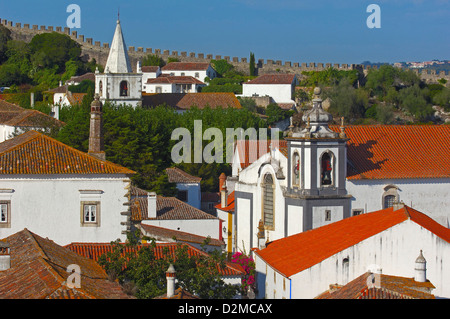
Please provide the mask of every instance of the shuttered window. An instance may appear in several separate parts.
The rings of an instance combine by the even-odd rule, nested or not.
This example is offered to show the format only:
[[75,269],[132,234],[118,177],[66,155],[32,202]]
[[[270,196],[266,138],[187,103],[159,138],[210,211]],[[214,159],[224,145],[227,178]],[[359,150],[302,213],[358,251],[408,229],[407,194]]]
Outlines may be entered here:
[[273,179],[271,174],[266,174],[264,178],[263,191],[263,209],[264,225],[267,226],[273,227],[274,223],[274,198],[273,183]]

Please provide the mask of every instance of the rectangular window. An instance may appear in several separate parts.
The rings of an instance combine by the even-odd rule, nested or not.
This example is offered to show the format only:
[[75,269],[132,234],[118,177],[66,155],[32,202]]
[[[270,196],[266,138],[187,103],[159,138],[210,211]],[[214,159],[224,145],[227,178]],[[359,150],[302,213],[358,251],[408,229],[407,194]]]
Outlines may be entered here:
[[178,191],[177,198],[182,201],[187,202],[188,198],[188,196],[187,191],[183,190],[182,191]]
[[0,228],[10,228],[11,226],[11,220],[10,222],[11,216],[11,203],[10,201],[2,200],[4,201],[0,201]]
[[355,216],[360,215],[364,213],[364,210],[362,209],[353,209],[352,212],[352,216]]
[[97,227],[100,226],[100,202],[96,201],[94,202],[82,202],[81,204],[82,222],[82,226],[93,226]]
[[0,227],[8,227],[10,224],[10,202],[8,201],[1,201],[0,204]]
[[325,213],[325,221],[331,221],[331,210],[326,210]]

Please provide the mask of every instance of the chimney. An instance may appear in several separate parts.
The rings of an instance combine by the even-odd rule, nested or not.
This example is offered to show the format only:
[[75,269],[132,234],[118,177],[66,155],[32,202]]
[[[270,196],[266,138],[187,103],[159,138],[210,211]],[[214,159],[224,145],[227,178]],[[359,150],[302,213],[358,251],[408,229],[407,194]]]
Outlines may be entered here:
[[417,282],[426,282],[426,261],[422,253],[422,250],[420,250],[420,253],[415,262],[415,275],[414,280]]
[[9,269],[11,265],[10,259],[11,261],[10,251],[10,247],[8,243],[6,242],[0,241],[0,271],[4,271]]
[[393,211],[396,211],[405,207],[405,204],[402,202],[394,202],[393,205]]
[[221,202],[221,207],[226,207],[227,205],[227,196],[226,179],[226,175],[223,173],[222,173],[219,178],[219,187]]
[[157,216],[157,196],[155,192],[149,192],[148,195],[148,218],[156,218]]
[[97,158],[101,160],[105,160],[105,156],[103,139],[102,124],[102,104],[99,99],[99,95],[96,94],[92,103],[91,104],[90,130],[89,143],[89,149],[88,154]]
[[170,265],[167,271],[166,270],[167,288],[167,297],[170,298],[174,296],[175,294],[175,283],[176,273],[173,264],[170,264]]

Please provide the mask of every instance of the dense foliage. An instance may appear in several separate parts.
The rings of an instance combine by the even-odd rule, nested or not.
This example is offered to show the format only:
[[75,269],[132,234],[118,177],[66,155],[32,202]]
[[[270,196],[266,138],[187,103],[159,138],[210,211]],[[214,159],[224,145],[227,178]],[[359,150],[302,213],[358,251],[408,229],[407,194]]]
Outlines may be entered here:
[[[397,68],[387,64],[381,66],[377,69],[371,69],[365,78],[361,78],[357,70],[348,71],[329,69],[318,72],[304,72],[304,77],[300,82],[300,86],[310,87],[315,86],[320,86],[324,88],[324,97],[329,99],[330,105],[329,111],[334,114],[336,118],[344,117],[353,123],[370,123],[374,122],[386,124],[401,123],[425,123],[431,121],[437,121],[433,117],[434,111],[431,105],[437,105],[443,107],[445,111],[450,111],[450,88],[446,87],[445,83],[429,84],[422,81],[414,71]],[[301,94],[298,90],[296,94],[296,98],[307,99],[306,91]]]
[[[156,243],[152,240],[149,244],[138,249],[138,242],[129,236],[129,241],[125,244],[113,242],[113,250],[99,257],[99,263],[106,271],[112,280],[117,280],[126,288],[128,293],[132,294],[141,299],[150,299],[165,294],[167,290],[166,272],[170,264],[174,266],[176,273],[176,288],[180,288],[198,296],[202,299],[229,299],[235,296],[239,291],[239,287],[230,284],[226,284],[222,278],[219,269],[225,267],[225,254],[215,251],[209,254],[189,255],[187,245],[178,244],[173,257],[166,248],[163,252],[164,258],[156,258],[155,253]],[[128,253],[124,252],[126,247],[130,248]]]
[[[264,128],[267,124],[260,117],[245,109],[222,108],[212,109],[208,108],[202,109],[193,108],[183,113],[179,113],[164,105],[152,109],[134,108],[130,106],[114,105],[106,103],[103,108],[105,150],[107,159],[117,164],[122,165],[137,172],[133,180],[139,187],[168,196],[174,194],[175,190],[174,186],[167,182],[166,168],[175,165],[171,157],[171,150],[178,140],[171,140],[172,132],[177,128],[187,128],[191,133],[191,138],[194,139],[194,120],[202,120],[202,132],[209,128],[217,128],[222,132],[223,144],[223,158],[222,163],[192,163],[181,163],[176,166],[195,176],[202,177],[202,191],[215,191],[218,187],[218,177],[222,172],[230,173],[230,166],[226,161],[226,128]],[[92,98],[92,90],[80,106],[68,108],[62,108],[60,112],[60,119],[66,123],[65,127],[59,132],[58,139],[64,143],[83,151],[88,151],[90,102]],[[203,148],[212,141],[206,139],[202,141]],[[190,154],[194,155],[193,149]]]

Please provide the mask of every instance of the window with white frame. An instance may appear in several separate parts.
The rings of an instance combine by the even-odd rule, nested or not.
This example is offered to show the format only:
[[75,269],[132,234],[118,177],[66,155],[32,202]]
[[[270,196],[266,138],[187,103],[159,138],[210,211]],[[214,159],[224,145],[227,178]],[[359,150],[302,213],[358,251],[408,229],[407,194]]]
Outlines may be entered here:
[[10,208],[11,202],[9,201],[0,201],[0,228],[6,228],[10,227]]
[[91,201],[93,202],[81,202],[82,224],[82,226],[100,226],[100,202],[96,201]]

